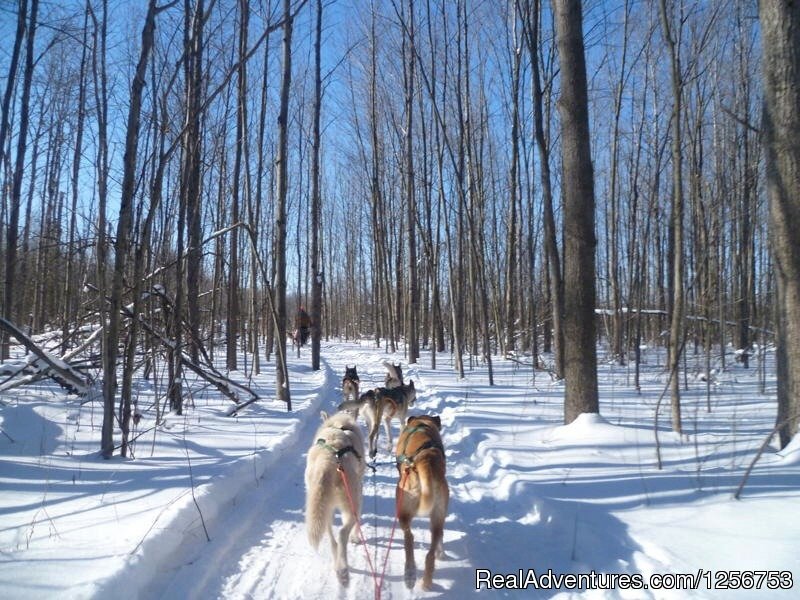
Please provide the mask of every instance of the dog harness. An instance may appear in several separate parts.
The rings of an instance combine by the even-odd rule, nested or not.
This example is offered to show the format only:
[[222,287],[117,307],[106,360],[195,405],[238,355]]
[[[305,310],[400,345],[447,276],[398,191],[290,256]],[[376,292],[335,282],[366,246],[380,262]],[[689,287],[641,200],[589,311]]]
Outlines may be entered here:
[[351,452],[355,455],[358,460],[361,460],[361,456],[355,448],[354,446],[350,445],[344,447],[340,449],[334,447],[327,443],[325,439],[319,438],[316,442],[317,445],[325,448],[335,455],[337,462],[341,463],[342,458],[349,452]]
[[407,432],[403,452],[396,456],[396,462],[398,467],[403,464],[413,469],[415,457],[422,452],[429,449],[437,449],[444,455],[445,453],[443,445],[438,441],[430,439],[424,443],[410,456],[406,455],[405,451],[407,447],[409,438],[415,433],[421,430],[432,427],[424,423],[413,427],[406,427],[401,434],[401,435]]

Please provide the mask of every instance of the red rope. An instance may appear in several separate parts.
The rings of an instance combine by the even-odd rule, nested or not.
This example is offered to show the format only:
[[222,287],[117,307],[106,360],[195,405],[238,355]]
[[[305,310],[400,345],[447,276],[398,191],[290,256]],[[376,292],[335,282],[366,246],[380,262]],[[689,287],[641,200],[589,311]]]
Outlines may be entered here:
[[405,470],[401,479],[399,495],[396,504],[396,513],[389,539],[380,578],[377,577],[377,573],[373,565],[361,526],[360,516],[356,510],[345,472],[340,463],[337,469],[341,476],[350,507],[350,508],[356,519],[356,526],[366,555],[369,568],[375,584],[375,596],[376,600],[380,600],[381,596],[381,590],[385,576],[389,556],[398,520],[398,510],[402,499],[403,491],[403,484],[410,468]]
[[350,507],[351,511],[355,517],[356,521],[356,525],[360,539],[364,548],[370,570],[375,579],[375,571],[367,547],[365,538],[361,527],[359,514],[356,510],[355,506],[345,472],[340,463],[337,469],[341,476]]
[[399,492],[396,502],[396,513],[389,539],[386,554],[385,556],[380,579],[378,583],[378,594],[377,599],[380,600],[380,589],[382,586],[385,576],[389,553],[391,548],[399,517],[399,508],[401,504],[404,491],[403,485],[411,468],[406,468],[403,473],[400,483]]

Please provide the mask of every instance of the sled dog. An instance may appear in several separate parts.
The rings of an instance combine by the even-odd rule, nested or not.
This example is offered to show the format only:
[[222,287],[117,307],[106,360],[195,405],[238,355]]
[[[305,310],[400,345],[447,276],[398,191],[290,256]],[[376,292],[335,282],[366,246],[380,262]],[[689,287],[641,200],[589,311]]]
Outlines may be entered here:
[[382,422],[387,436],[388,451],[392,452],[393,444],[391,429],[391,422],[393,418],[397,418],[401,427],[405,420],[409,407],[416,401],[416,391],[413,379],[407,384],[402,384],[398,387],[392,388],[378,388],[374,389],[375,405],[375,414],[369,429],[369,447],[370,457],[374,457],[377,453],[377,444],[380,423]]
[[417,515],[430,517],[431,543],[425,559],[425,568],[422,581],[422,589],[431,589],[435,558],[443,558],[443,532],[449,498],[449,490],[445,475],[446,461],[440,434],[441,421],[439,416],[411,416],[397,441],[396,462],[400,478],[396,488],[396,501],[398,521],[404,533],[405,563],[405,584],[410,590],[416,582],[416,566],[414,558],[414,543],[410,522]]
[[[348,586],[349,574],[347,558],[347,542],[349,536],[356,540],[354,527],[360,515],[362,498],[362,483],[365,466],[363,454],[364,441],[362,431],[350,414],[340,412],[330,416],[322,412],[323,423],[317,431],[313,443],[308,452],[305,474],[306,496],[305,516],[308,538],[313,548],[317,548],[326,531],[330,539],[336,574],[342,586]],[[337,538],[333,530],[334,512],[337,508],[341,515],[342,525]],[[344,476],[337,470],[341,467]]]
[[[367,425],[367,430],[371,433],[373,429],[373,424],[380,424],[377,420],[377,388],[362,393],[357,399],[350,400],[346,400],[338,406],[338,411],[350,414],[354,420],[358,418],[359,414],[363,415]],[[370,451],[370,455],[374,456]]]
[[342,381],[343,401],[353,400],[357,400],[359,396],[359,388],[360,380],[357,371],[356,364],[352,367],[346,366],[345,374]]
[[391,420],[396,417],[401,425],[405,419],[409,406],[413,404],[416,398],[416,389],[412,379],[409,384],[394,388],[377,388],[367,391],[360,395],[359,400],[348,400],[339,405],[338,410],[349,413],[356,419],[360,413],[366,419],[368,433],[369,455],[374,458],[377,453],[377,443],[381,423],[383,423],[388,441],[388,451],[391,452],[393,448],[393,443],[391,431]]
[[387,370],[385,378],[385,387],[391,389],[403,385],[403,381],[402,370],[400,364],[395,364],[384,361],[384,365]]

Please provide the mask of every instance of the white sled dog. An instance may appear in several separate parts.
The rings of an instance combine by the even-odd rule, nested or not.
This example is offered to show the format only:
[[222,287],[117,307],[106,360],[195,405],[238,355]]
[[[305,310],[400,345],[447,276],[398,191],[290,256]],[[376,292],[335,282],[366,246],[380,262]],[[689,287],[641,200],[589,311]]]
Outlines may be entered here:
[[[330,539],[336,574],[342,586],[347,586],[349,582],[349,572],[347,558],[347,545],[348,537],[356,540],[354,528],[360,515],[362,498],[362,483],[365,466],[363,451],[364,439],[360,428],[350,414],[339,412],[329,417],[326,413],[322,412],[323,423],[317,431],[314,442],[308,452],[305,474],[306,496],[306,525],[309,542],[316,549],[327,530]],[[333,530],[334,512],[337,508],[341,515],[342,525],[337,538]],[[343,476],[338,470],[341,465]]]

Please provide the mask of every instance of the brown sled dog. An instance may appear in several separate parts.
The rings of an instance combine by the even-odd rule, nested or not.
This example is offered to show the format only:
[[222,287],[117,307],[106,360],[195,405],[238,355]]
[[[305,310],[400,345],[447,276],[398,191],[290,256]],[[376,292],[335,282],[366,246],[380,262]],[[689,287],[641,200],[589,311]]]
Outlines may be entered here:
[[428,591],[432,586],[432,579],[436,557],[443,558],[443,532],[449,499],[449,489],[445,474],[446,467],[445,454],[440,435],[441,421],[439,416],[411,416],[397,441],[396,460],[400,478],[396,488],[396,501],[398,521],[404,532],[405,560],[405,583],[410,590],[416,582],[416,566],[414,558],[414,542],[410,523],[416,515],[430,516],[431,544],[425,560],[422,588]]

